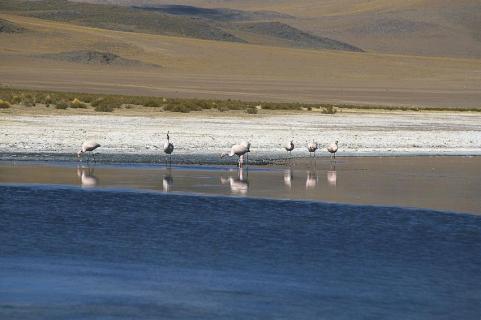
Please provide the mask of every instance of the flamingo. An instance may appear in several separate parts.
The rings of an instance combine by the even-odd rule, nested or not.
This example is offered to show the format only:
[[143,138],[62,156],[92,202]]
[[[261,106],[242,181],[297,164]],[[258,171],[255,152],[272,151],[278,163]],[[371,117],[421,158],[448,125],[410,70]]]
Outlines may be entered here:
[[292,139],[288,144],[284,147],[287,152],[288,152],[289,156],[291,156],[291,153],[294,148],[294,144]]
[[315,158],[315,153],[318,148],[318,143],[314,141],[313,141],[309,143],[308,142],[307,148],[310,154],[311,157],[313,152],[314,156]]
[[227,153],[223,153],[221,154],[221,158],[228,156],[233,157],[231,156],[237,155],[239,158],[238,164],[240,168],[241,167],[243,166],[243,159],[244,155],[248,156],[247,155],[250,151],[250,146],[251,146],[250,142],[248,142],[244,141],[239,144],[236,144],[232,146],[230,151]]
[[169,133],[170,133],[168,130],[167,135],[167,140],[164,145],[163,149],[165,154],[169,155],[169,163],[171,163],[171,155],[174,150],[174,146],[173,143],[170,142],[170,138]]
[[80,150],[77,152],[77,156],[81,161],[81,155],[84,153],[89,152],[92,154],[93,158],[94,162],[95,161],[95,157],[92,151],[93,151],[99,147],[101,146],[101,145],[93,141],[85,141],[82,145]]
[[331,153],[331,159],[333,156],[335,160],[335,155],[338,150],[338,141],[334,141],[336,142],[331,144],[327,147],[327,151]]

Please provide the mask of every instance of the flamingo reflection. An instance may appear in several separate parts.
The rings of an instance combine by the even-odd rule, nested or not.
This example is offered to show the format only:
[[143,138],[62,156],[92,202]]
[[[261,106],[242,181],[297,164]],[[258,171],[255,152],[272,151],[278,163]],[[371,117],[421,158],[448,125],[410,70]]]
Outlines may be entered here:
[[284,171],[284,183],[287,187],[291,188],[292,184],[293,176],[292,171],[290,168]]
[[327,171],[327,180],[329,185],[335,187],[337,184],[337,174],[335,165],[331,165],[331,167],[329,171]]
[[317,173],[314,171],[309,171],[307,172],[306,185],[306,190],[312,189],[316,187],[317,186],[318,178]]
[[77,166],[77,175],[80,179],[81,183],[81,186],[87,188],[91,187],[95,187],[98,183],[98,179],[94,174],[94,168],[92,167],[86,166],[88,167],[81,166]]
[[237,177],[235,178],[231,176],[227,178],[221,177],[221,184],[225,184],[229,183],[232,195],[233,194],[238,194],[243,195],[247,194],[249,186],[248,178],[244,176],[244,170],[240,168],[239,167]]
[[173,185],[173,179],[172,174],[171,167],[168,167],[167,171],[163,178],[162,184],[163,188],[163,191],[166,192],[172,191]]

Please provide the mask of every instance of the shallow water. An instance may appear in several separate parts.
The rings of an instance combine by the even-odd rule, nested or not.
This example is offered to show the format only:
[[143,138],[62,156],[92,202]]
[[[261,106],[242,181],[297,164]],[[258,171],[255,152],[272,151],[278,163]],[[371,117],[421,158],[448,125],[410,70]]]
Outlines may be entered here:
[[180,165],[167,167],[163,164],[120,164],[110,165],[98,163],[0,161],[0,184],[51,184],[77,186],[85,188],[112,188],[143,189],[163,192],[192,193],[215,195],[229,195],[267,198],[322,201],[327,202],[425,208],[445,211],[481,214],[481,202],[478,197],[481,192],[481,157],[466,158],[462,157],[413,157],[409,158],[342,158],[334,162],[324,159],[299,161],[275,166],[250,166],[240,171],[234,166],[210,165]]
[[53,186],[5,186],[0,187],[0,319],[324,319],[478,319],[481,312],[481,218],[475,215],[453,214],[422,210],[329,204],[301,201],[287,201],[209,196],[198,196]]

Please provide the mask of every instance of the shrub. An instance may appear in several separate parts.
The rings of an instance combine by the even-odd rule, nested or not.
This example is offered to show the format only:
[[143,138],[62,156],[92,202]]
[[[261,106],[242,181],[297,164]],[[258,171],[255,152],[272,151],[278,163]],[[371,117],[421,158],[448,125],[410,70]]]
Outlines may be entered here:
[[127,99],[122,99],[122,97],[120,96],[106,96],[98,99],[93,102],[92,101],[92,106],[97,107],[95,108],[99,107],[99,109],[104,109],[106,110],[118,108],[124,103],[128,103]]
[[53,101],[51,96],[49,95],[47,95],[44,100],[44,102],[47,107],[51,104],[52,104]]
[[164,109],[165,111],[178,112],[185,113],[189,113],[190,111],[190,109],[183,105],[167,105]]
[[208,101],[204,100],[196,100],[196,105],[202,109],[202,110],[209,109],[213,108],[214,105]]
[[249,107],[246,109],[246,113],[251,114],[256,114],[258,113],[258,109],[255,107]]
[[64,110],[68,108],[69,106],[69,105],[66,101],[60,100],[62,101],[57,102],[55,106],[56,109],[60,109]]
[[111,105],[107,105],[101,104],[95,107],[95,111],[100,112],[113,112],[115,108]]
[[6,109],[11,107],[11,104],[7,101],[0,99],[0,109]]
[[143,105],[146,107],[161,107],[161,104],[158,102],[154,100],[150,100],[148,101]]
[[76,98],[70,103],[70,107],[73,108],[87,108],[87,105],[78,99]]
[[324,105],[321,112],[324,114],[335,114],[337,112],[336,108],[332,105],[326,105],[325,107]]
[[14,95],[11,101],[14,104],[20,104],[22,100],[22,98],[20,96],[16,95]]
[[28,107],[36,106],[35,105],[35,101],[31,94],[26,94],[28,95],[23,96],[22,100],[22,104]]

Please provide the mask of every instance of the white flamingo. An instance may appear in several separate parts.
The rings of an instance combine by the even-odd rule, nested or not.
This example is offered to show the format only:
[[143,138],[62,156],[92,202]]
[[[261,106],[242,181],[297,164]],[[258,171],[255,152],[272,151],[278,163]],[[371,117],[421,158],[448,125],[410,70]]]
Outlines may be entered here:
[[314,141],[313,141],[309,143],[308,142],[307,148],[310,154],[310,156],[314,155],[315,158],[315,153],[318,148],[318,143]]
[[92,151],[93,151],[99,147],[102,146],[94,141],[86,141],[82,144],[81,149],[77,152],[77,156],[81,161],[81,157],[83,153],[89,152],[92,154],[93,158],[94,162],[95,161],[95,157]]
[[333,156],[335,160],[336,156],[335,155],[338,150],[338,141],[334,141],[336,142],[331,144],[327,147],[327,151],[331,153],[331,159]]
[[291,156],[292,151],[294,148],[294,144],[292,139],[288,144],[284,147],[286,151],[287,151],[289,156]]
[[233,157],[231,156],[237,155],[239,158],[238,164],[240,168],[241,166],[242,168],[244,160],[243,156],[250,152],[250,146],[251,146],[250,142],[249,142],[244,141],[239,144],[237,144],[233,145],[228,153],[223,153],[221,154],[221,158],[228,156]]
[[170,142],[170,138],[169,133],[170,133],[168,130],[167,135],[167,141],[165,142],[163,147],[164,153],[168,155],[169,157],[169,163],[171,163],[171,154],[173,153],[174,149],[174,144]]

